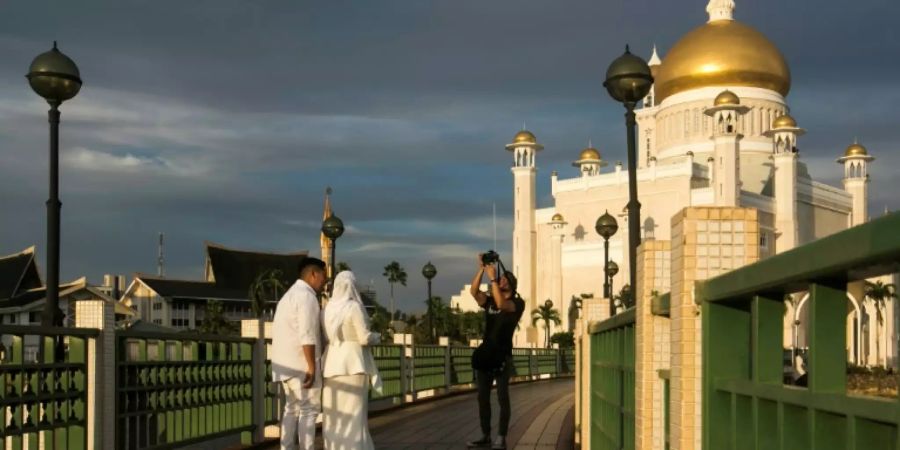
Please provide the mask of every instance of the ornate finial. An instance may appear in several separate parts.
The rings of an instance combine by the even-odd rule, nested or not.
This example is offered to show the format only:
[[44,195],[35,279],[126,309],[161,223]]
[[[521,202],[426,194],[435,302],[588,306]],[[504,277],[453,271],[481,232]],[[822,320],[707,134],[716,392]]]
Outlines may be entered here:
[[661,60],[658,54],[656,45],[654,43],[650,60],[648,61],[648,65],[651,66],[661,65]]
[[630,54],[630,48],[629,44],[626,44],[625,54],[626,52],[626,54]]
[[735,8],[735,2],[732,0],[710,0],[706,9],[709,15],[709,22],[721,20],[733,20],[733,12]]
[[527,130],[526,123],[523,119],[523,125],[522,130],[525,131]]
[[326,189],[326,195],[331,195],[333,191],[331,187],[329,185]]
[[592,148],[592,142],[590,137],[589,139],[588,148]]
[[57,41],[55,39],[53,42],[53,50],[57,50],[58,51],[57,45]]

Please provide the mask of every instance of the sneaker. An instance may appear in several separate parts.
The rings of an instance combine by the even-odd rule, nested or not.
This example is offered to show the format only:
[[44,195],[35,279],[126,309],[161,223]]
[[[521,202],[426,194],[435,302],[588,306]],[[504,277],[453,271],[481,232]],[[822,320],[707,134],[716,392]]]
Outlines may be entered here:
[[467,442],[467,446],[471,448],[472,447],[486,447],[492,444],[489,436],[482,436],[482,437],[476,440]]
[[506,445],[505,436],[497,436],[493,443],[491,447],[492,450],[506,450]]

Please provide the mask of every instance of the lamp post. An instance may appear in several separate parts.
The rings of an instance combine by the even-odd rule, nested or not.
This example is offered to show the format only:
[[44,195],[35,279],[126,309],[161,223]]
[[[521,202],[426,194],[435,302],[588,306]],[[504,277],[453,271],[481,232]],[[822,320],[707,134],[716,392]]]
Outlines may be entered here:
[[428,322],[429,332],[431,339],[433,345],[436,341],[436,337],[434,327],[433,316],[434,312],[432,306],[432,279],[437,275],[437,269],[430,261],[423,267],[422,272],[423,276],[427,279],[427,294]]
[[612,294],[610,284],[610,278],[607,272],[609,262],[609,238],[613,236],[618,230],[618,226],[617,221],[614,216],[610,215],[607,210],[604,214],[597,219],[595,226],[596,231],[604,240],[604,297],[610,299],[610,316],[614,315],[614,308],[612,305]]
[[612,298],[613,296],[612,292],[614,291],[613,284],[613,278],[619,271],[618,264],[614,261],[611,260],[606,263],[605,271],[609,285],[610,297],[610,314],[611,316],[615,314],[615,310],[614,303]]
[[634,110],[636,104],[648,94],[653,84],[653,78],[648,64],[641,58],[630,53],[627,45],[625,53],[613,61],[608,68],[604,85],[611,97],[625,106],[626,112],[629,192],[628,214],[629,246],[629,271],[630,285],[636,293],[636,256],[637,248],[640,243],[640,204],[638,200],[636,171],[637,172],[635,136],[635,130],[636,122]]
[[331,248],[330,269],[332,289],[333,291],[333,280],[336,275],[335,270],[336,240],[343,234],[345,229],[342,220],[333,214],[323,221],[321,231],[331,242]]
[[72,60],[57,49],[56,41],[52,49],[35,57],[26,76],[32,89],[47,101],[50,106],[48,113],[50,128],[49,183],[49,198],[46,203],[47,209],[47,276],[46,301],[42,319],[42,326],[62,326],[62,313],[59,309],[59,300],[60,218],[61,203],[59,199],[59,130],[60,114],[59,107],[63,102],[72,98],[78,93],[82,85],[78,68]]

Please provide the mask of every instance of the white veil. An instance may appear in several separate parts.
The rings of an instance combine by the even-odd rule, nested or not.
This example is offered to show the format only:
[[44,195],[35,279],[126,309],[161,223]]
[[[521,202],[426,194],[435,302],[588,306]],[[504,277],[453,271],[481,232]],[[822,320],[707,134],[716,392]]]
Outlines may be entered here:
[[360,296],[356,286],[356,280],[354,274],[350,271],[345,270],[341,272],[335,277],[333,293],[323,313],[323,323],[326,334],[329,340],[333,340],[337,337],[343,323],[346,319],[353,308],[359,308],[363,313],[363,318],[369,326],[369,320]]

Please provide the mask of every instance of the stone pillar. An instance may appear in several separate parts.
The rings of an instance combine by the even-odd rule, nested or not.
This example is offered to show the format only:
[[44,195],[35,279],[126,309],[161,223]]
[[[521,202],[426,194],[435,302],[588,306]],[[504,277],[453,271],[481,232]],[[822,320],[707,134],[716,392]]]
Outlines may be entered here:
[[268,322],[258,319],[243,319],[241,323],[241,337],[256,338],[253,348],[251,361],[252,369],[252,382],[251,386],[252,400],[251,412],[252,422],[257,426],[252,435],[252,443],[262,442],[266,436],[265,413],[266,401],[265,397],[266,391],[266,363],[267,347],[265,339],[260,336],[261,331],[265,338],[271,338],[272,322]]
[[701,448],[702,429],[701,368],[701,327],[700,308],[695,302],[695,281],[703,280],[757,261],[759,257],[757,211],[753,209],[729,207],[693,207],[684,209],[672,218],[671,269],[671,370],[669,406],[670,412],[670,442],[672,450],[691,450]]
[[776,253],[781,253],[796,247],[799,243],[797,208],[797,153],[789,152],[774,154],[775,174],[775,202],[776,206],[775,217],[775,227],[776,231],[775,248]]
[[649,240],[643,242],[639,249],[637,257],[637,276],[638,288],[636,295],[635,408],[636,450],[663,450],[665,437],[664,410],[664,383],[659,371],[669,369],[670,321],[668,317],[653,315],[651,307],[654,291],[659,294],[669,293],[670,287],[670,241]]
[[102,300],[82,300],[75,303],[76,328],[96,328],[101,332],[96,339],[89,340],[87,347],[87,377],[86,381],[87,391],[87,448],[95,450],[116,448],[115,434],[116,416],[116,384],[115,380],[116,370],[114,304]]

